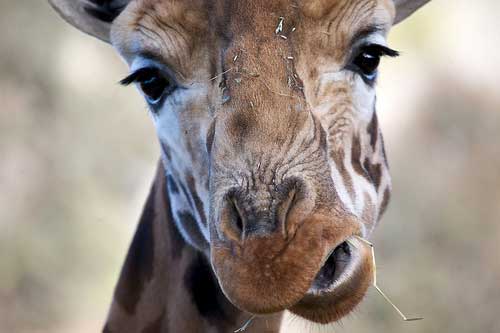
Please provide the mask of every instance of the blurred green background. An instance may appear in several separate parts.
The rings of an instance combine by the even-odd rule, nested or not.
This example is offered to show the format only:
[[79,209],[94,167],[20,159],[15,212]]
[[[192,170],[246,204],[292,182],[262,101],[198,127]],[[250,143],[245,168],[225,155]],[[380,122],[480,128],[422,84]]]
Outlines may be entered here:
[[[58,18],[45,1],[0,0],[0,332],[98,332],[104,320],[116,280],[151,181],[159,154],[154,130],[139,94],[133,90],[120,87],[117,83],[128,71],[110,47],[71,28]],[[392,31],[389,44],[403,53],[401,58],[384,60],[379,87],[378,107],[394,181],[393,200],[374,237],[377,252],[380,284],[406,312],[425,316],[422,322],[404,323],[373,290],[358,311],[336,326],[336,332],[500,332],[500,2],[493,0],[435,0],[423,10]]]

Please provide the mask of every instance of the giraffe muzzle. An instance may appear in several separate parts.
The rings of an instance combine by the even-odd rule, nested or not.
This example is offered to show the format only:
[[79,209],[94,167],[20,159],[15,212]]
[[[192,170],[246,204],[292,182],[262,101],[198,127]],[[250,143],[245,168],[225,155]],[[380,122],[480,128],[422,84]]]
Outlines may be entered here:
[[211,257],[213,266],[223,291],[231,302],[244,311],[260,314],[277,312],[288,309],[310,320],[324,322],[330,318],[336,318],[330,313],[337,313],[336,300],[352,305],[341,311],[352,310],[363,297],[350,300],[351,296],[341,292],[342,299],[335,298],[337,291],[347,290],[351,287],[356,288],[355,294],[364,295],[371,278],[364,273],[371,271],[368,261],[364,261],[364,254],[350,247],[346,242],[351,236],[360,234],[359,223],[352,218],[344,216],[332,222],[323,215],[313,214],[307,219],[303,220],[287,239],[281,233],[275,232],[266,236],[246,238],[242,241],[223,242],[212,238]]

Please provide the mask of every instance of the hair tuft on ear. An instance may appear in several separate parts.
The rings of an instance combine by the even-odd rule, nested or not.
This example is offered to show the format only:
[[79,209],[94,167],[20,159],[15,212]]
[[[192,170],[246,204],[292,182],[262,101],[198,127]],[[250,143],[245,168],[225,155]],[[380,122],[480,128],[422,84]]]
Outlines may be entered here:
[[113,22],[114,20],[121,12],[127,5],[119,2],[120,1],[115,1],[107,0],[109,1],[101,0],[88,0],[91,4],[84,6],[85,12],[97,19],[104,22],[109,23]]
[[131,0],[49,0],[49,2],[56,11],[60,14],[62,18],[75,27],[82,31],[109,43],[109,33],[112,23],[116,18],[125,8]]

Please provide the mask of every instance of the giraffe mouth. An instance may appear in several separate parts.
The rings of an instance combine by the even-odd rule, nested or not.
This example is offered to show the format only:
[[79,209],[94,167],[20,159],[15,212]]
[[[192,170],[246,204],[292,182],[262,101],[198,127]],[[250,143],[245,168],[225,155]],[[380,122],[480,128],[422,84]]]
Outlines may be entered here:
[[368,288],[372,282],[372,264],[370,260],[370,253],[357,238],[353,237],[339,245],[325,258],[324,262],[304,297],[289,310],[294,313],[302,317],[311,321],[324,324],[336,321],[348,314],[361,302]]
[[313,281],[308,293],[317,294],[327,293],[333,289],[340,281],[340,279],[344,274],[352,263],[351,258],[351,250],[350,246],[346,241],[335,248],[326,259],[323,265]]

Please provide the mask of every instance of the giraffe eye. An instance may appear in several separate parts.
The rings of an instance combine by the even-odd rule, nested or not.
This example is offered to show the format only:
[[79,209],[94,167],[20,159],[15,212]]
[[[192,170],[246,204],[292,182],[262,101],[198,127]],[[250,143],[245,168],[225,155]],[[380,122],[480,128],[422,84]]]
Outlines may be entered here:
[[386,56],[394,57],[400,54],[398,52],[381,45],[375,44],[370,44],[365,46],[360,49],[352,62],[350,66],[353,70],[361,74],[364,80],[370,83],[376,79],[378,66],[379,66],[381,57]]
[[175,90],[176,86],[173,80],[161,72],[158,68],[152,67],[145,67],[147,68],[142,68],[136,71],[120,82],[123,85],[128,85],[134,82],[138,84],[146,99],[149,104],[154,105],[158,104]]
[[377,69],[380,62],[380,55],[378,54],[366,51],[364,51],[355,58],[354,64],[360,69],[361,73],[369,79],[373,78],[376,74]]

